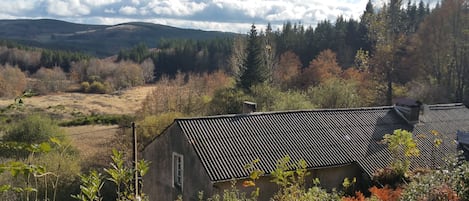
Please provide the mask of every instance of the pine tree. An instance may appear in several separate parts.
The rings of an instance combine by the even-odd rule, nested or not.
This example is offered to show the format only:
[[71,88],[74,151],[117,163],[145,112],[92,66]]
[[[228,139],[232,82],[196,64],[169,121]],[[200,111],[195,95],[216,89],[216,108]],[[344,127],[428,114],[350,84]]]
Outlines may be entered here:
[[248,40],[248,44],[246,50],[246,57],[243,64],[242,74],[241,75],[238,84],[243,90],[249,91],[250,87],[254,85],[262,83],[268,80],[268,70],[265,61],[264,62],[262,43],[260,36],[258,36],[255,25],[252,25]]
[[374,14],[375,14],[374,7],[371,1],[372,0],[369,0],[366,6],[366,9],[361,17],[360,16],[359,31],[358,29],[360,40],[360,48],[367,51],[372,51],[372,48],[373,44],[372,39],[368,36],[370,35],[369,31],[369,24],[370,24]]

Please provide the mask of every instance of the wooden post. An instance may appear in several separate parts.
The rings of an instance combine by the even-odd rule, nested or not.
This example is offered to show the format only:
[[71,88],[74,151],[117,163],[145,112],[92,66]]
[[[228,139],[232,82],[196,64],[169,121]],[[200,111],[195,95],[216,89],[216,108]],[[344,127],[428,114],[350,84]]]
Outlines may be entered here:
[[135,122],[132,122],[133,143],[133,148],[134,156],[133,154],[134,164],[134,171],[135,189],[135,199],[138,200],[139,200],[138,180],[138,159],[137,157],[138,153],[137,138]]

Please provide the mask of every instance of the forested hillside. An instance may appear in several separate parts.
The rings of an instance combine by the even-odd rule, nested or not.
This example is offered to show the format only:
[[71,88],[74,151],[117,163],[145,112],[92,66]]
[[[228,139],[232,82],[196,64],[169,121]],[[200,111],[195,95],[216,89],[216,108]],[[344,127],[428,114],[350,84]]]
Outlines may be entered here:
[[21,44],[57,50],[77,51],[96,56],[103,57],[114,55],[121,49],[130,48],[139,43],[144,43],[151,47],[156,47],[161,39],[181,39],[204,40],[208,39],[232,37],[236,34],[230,33],[185,29],[149,23],[136,22],[113,25],[91,25],[70,23],[63,21],[48,19],[30,20],[26,19],[24,20],[0,20],[0,26],[2,29],[0,32],[0,39],[16,41]]

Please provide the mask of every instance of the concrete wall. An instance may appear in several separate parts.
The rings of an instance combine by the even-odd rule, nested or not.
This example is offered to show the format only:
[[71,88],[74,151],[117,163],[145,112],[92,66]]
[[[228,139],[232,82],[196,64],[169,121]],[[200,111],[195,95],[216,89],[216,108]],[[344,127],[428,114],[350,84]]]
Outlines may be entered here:
[[[257,186],[253,187],[244,187],[242,186],[244,179],[242,180],[237,180],[235,184],[236,189],[238,189],[241,193],[245,193],[246,197],[251,197],[251,192],[253,192],[258,186],[260,189],[260,193],[258,199],[259,201],[268,200],[278,191],[278,186],[274,183],[271,182],[272,178],[268,176],[263,176],[255,182]],[[231,181],[224,181],[226,182],[221,182],[214,184],[214,189],[213,194],[217,194],[222,195],[225,190],[229,190],[233,187],[233,182]]]
[[[184,200],[197,200],[198,191],[202,191],[211,194],[213,186],[198,157],[177,124],[173,124],[161,135],[145,148],[143,155],[144,159],[151,162],[149,172],[143,177],[144,181],[143,192],[149,196],[150,200],[155,200],[172,201],[177,199],[178,195],[182,195]],[[183,163],[184,167],[183,178],[183,184],[182,189],[173,185],[172,162],[173,152],[183,155]]]
[[[361,170],[357,165],[353,164],[343,166],[309,170],[310,175],[306,179],[306,188],[309,188],[313,186],[312,182],[314,178],[319,178],[321,183],[320,186],[330,192],[333,189],[342,190],[342,184],[345,177],[351,179],[356,176],[358,183],[361,179]],[[249,187],[247,188],[243,187],[242,184],[244,180],[240,180],[236,181],[236,188],[241,192],[245,193],[246,196],[250,197],[252,191],[257,187],[261,188],[260,189],[260,194],[258,200],[261,201],[267,201],[271,198],[277,193],[279,189],[276,183],[271,182],[272,177],[268,175],[262,177],[256,181],[256,187]],[[212,192],[222,195],[224,190],[232,188],[232,181],[227,181],[214,184],[214,191]],[[355,187],[360,187],[359,182]]]
[[[353,179],[354,176],[357,180],[356,186],[359,187],[363,184],[358,182],[362,181],[362,172],[359,167],[355,164],[346,165],[337,167],[324,168],[312,170],[310,176],[311,180],[314,178],[319,178],[321,187],[330,191],[335,188],[337,190],[342,190],[342,184],[345,178]],[[308,184],[311,185],[313,184]]]

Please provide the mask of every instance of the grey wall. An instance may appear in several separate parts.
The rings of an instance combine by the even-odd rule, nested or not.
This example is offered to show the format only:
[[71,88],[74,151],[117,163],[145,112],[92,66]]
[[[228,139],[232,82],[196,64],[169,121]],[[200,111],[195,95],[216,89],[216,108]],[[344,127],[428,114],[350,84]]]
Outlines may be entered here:
[[[149,171],[144,178],[143,192],[149,196],[150,200],[161,200],[165,201],[176,200],[178,195],[182,195],[184,200],[197,200],[198,191],[202,191],[207,194],[211,194],[212,190],[212,184],[201,163],[198,157],[177,124],[173,124],[161,135],[145,148],[143,155],[144,159],[151,162]],[[174,187],[172,181],[172,162],[173,152],[183,155],[184,162],[183,183],[182,189],[178,187]]]
[[[357,182],[360,182],[361,178],[361,171],[359,167],[355,164],[349,164],[344,166],[315,169],[309,170],[310,175],[305,179],[307,189],[313,186],[312,182],[314,178],[319,178],[321,183],[320,186],[330,192],[333,189],[342,190],[342,183],[346,177],[350,179],[356,176]],[[268,175],[262,177],[256,181],[256,187],[248,187],[248,188],[242,186],[243,180],[236,181],[236,188],[243,192],[246,196],[250,196],[252,191],[257,187],[261,188],[260,189],[260,194],[258,200],[261,201],[266,201],[270,200],[279,189],[276,183],[271,182],[272,177]],[[232,188],[232,181],[227,181],[214,184],[214,192],[222,195],[224,190]],[[360,187],[361,183],[357,183],[355,186]]]

